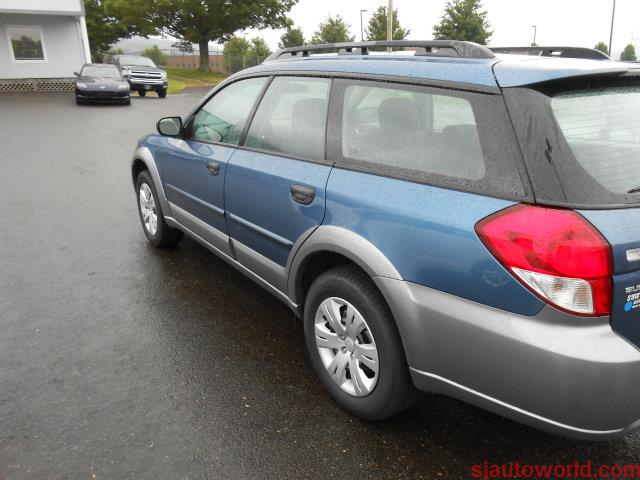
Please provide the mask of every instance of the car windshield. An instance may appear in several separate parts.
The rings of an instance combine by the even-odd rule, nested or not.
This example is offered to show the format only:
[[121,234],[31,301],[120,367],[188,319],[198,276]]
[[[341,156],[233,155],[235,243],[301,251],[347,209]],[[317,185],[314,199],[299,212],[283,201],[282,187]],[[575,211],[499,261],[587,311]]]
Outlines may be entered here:
[[119,64],[125,66],[139,66],[152,67],[156,67],[155,63],[149,58],[141,56],[136,56],[127,55],[123,56],[120,56],[118,60]]
[[110,78],[115,79],[122,78],[117,68],[110,66],[104,65],[106,66],[85,66],[82,70],[82,76],[91,77],[106,78]]
[[640,117],[640,86],[618,86],[612,87],[573,91],[556,95],[551,99],[551,106],[560,127],[576,159],[589,175],[610,192],[617,194],[635,193],[640,185]]

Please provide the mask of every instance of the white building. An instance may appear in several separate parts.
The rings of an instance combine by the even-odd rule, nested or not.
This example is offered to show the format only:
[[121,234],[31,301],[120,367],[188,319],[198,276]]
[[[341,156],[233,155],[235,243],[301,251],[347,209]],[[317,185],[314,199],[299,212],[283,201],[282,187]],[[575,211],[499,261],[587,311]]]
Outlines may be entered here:
[[79,70],[82,65],[91,61],[90,52],[82,0],[0,0],[0,91],[55,90],[70,88],[73,72]]

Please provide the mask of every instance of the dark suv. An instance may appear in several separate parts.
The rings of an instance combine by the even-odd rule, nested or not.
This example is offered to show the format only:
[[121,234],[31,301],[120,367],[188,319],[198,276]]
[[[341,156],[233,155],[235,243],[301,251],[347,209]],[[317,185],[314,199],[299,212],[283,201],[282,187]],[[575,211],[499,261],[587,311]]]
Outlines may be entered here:
[[[623,436],[640,426],[640,71],[635,64],[615,62],[590,49],[548,48],[499,50],[464,42],[411,41],[308,46],[279,51],[263,64],[232,76],[206,96],[186,118],[172,117],[158,121],[159,133],[142,138],[133,157],[132,176],[144,231],[152,246],[175,245],[186,233],[284,301],[302,318],[311,363],[324,386],[341,406],[363,419],[383,419],[403,409],[415,399],[414,389],[447,394],[547,430],[590,439]],[[373,51],[389,46],[404,49],[393,53]]]
[[113,63],[117,66],[120,71],[122,76],[128,81],[132,91],[137,91],[140,96],[145,96],[147,91],[155,91],[160,98],[165,98],[167,94],[168,84],[166,71],[158,68],[154,62],[148,57],[132,55],[117,55],[113,57]]

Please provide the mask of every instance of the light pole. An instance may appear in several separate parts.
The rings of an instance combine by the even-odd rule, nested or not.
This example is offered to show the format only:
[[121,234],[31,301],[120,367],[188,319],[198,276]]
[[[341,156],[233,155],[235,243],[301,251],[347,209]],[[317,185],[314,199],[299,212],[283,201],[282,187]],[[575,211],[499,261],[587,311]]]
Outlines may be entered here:
[[612,42],[614,23],[616,2],[616,1],[617,0],[613,0],[613,5],[611,21],[610,35],[609,48],[609,56],[611,56],[612,50]]
[[532,25],[533,30],[534,28],[533,41],[532,46],[536,46],[536,39],[537,31],[537,27],[536,25]]
[[361,9],[360,12],[361,33],[361,41],[364,41],[364,37],[363,22],[363,13],[365,13],[368,11],[365,9]]
[[244,43],[243,41],[242,61],[242,68],[243,70],[246,68],[245,65],[245,59],[247,48],[247,44],[246,40],[247,34],[245,31],[243,34]]
[[[387,17],[387,41],[391,41],[393,38],[392,33],[393,35],[393,0],[388,0]],[[386,51],[391,52],[391,47],[388,47]]]

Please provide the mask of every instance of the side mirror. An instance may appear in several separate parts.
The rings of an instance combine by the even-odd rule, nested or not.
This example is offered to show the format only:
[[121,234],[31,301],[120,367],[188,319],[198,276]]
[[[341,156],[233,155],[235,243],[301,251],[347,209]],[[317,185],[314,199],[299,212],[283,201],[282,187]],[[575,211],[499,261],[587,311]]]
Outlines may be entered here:
[[161,119],[157,123],[157,129],[160,134],[166,136],[178,136],[182,131],[182,121],[181,117],[166,117]]
[[77,71],[75,71],[73,72],[75,76],[80,76],[80,73]]

